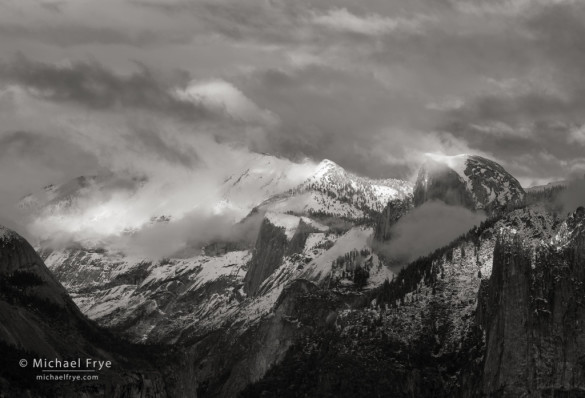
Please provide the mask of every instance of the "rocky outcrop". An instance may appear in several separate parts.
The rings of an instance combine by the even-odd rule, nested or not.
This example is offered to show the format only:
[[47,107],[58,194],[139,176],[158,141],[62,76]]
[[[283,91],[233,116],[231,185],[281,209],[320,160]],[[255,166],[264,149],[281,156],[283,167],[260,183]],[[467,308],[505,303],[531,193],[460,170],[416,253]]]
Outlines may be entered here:
[[268,219],[264,219],[258,235],[253,253],[253,256],[248,265],[248,269],[244,281],[244,290],[247,294],[252,295],[256,294],[263,281],[271,275],[281,264],[288,245],[287,237],[282,227],[275,226]]
[[414,205],[419,206],[427,201],[438,200],[442,201],[449,205],[466,207],[473,210],[477,209],[494,210],[522,203],[525,193],[517,180],[512,176],[500,165],[492,161],[479,156],[464,155],[450,156],[429,155],[429,159],[424,163],[419,172],[414,190]]
[[516,236],[500,238],[494,252],[494,264],[491,278],[480,294],[486,294],[480,307],[479,318],[486,332],[487,341],[483,377],[483,389],[488,396],[509,397],[551,397],[555,396],[580,397],[585,389],[585,334],[583,330],[585,323],[585,234],[582,228],[585,223],[585,212],[582,208],[568,218],[561,230],[569,240],[558,237],[556,244],[539,247],[536,252],[526,248]]

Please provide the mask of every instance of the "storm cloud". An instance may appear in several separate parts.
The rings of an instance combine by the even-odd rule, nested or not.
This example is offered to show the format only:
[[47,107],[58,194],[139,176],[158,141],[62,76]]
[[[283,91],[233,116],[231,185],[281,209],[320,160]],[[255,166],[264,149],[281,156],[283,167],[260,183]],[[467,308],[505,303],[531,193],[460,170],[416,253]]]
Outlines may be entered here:
[[[585,135],[583,63],[585,59],[585,3],[567,0],[476,0],[351,1],[311,0],[307,2],[269,1],[104,0],[99,2],[64,0],[22,0],[0,3],[0,170],[2,203],[12,203],[21,196],[50,183],[59,183],[81,174],[111,172],[144,177],[162,187],[166,175],[188,177],[191,184],[213,191],[228,172],[227,164],[241,165],[251,152],[264,152],[295,160],[329,158],[355,173],[375,177],[413,177],[426,152],[478,154],[498,161],[526,187],[585,173]],[[0,218],[9,215],[9,210],[0,208]],[[412,252],[425,252],[426,244]]]
[[15,84],[25,87],[37,96],[48,101],[67,102],[97,109],[116,109],[139,108],[158,111],[186,118],[195,119],[211,118],[211,114],[204,106],[191,102],[181,100],[171,95],[170,86],[165,86],[151,74],[147,68],[141,66],[139,71],[125,76],[113,73],[96,62],[79,62],[62,65],[52,65],[32,61],[24,57],[19,57],[11,62],[0,65],[0,78],[9,84]]
[[[137,108],[189,121],[200,131],[200,123],[212,120],[215,137],[247,145],[252,150],[272,153],[296,159],[308,156],[315,159],[330,158],[353,171],[372,176],[408,177],[416,171],[421,155],[431,149],[448,154],[471,152],[497,159],[527,186],[565,177],[568,173],[585,167],[578,132],[585,123],[581,114],[585,90],[580,71],[585,55],[581,39],[585,30],[585,4],[571,1],[518,0],[514,1],[420,0],[407,3],[370,0],[363,2],[312,0],[303,5],[282,1],[260,2],[204,1],[108,0],[98,6],[89,2],[43,2],[44,7],[34,7],[36,2],[25,0],[15,5],[3,4],[0,20],[6,31],[0,40],[3,60],[0,75],[5,84],[21,85],[46,101],[73,103],[93,109],[121,111]],[[193,97],[176,96],[191,86],[217,81],[225,82],[267,117],[233,119]],[[244,133],[238,133],[238,123],[242,124]],[[15,50],[24,55],[14,58]]]

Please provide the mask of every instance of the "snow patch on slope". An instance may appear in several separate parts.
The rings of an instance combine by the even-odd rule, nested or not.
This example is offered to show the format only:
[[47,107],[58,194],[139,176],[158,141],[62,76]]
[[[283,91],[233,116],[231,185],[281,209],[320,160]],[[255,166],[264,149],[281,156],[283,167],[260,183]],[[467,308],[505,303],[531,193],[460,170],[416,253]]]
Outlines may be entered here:
[[240,251],[229,252],[222,256],[215,257],[201,256],[185,259],[171,259],[168,264],[154,266],[149,270],[150,274],[143,282],[141,286],[145,286],[152,283],[172,278],[181,275],[189,273],[189,278],[194,282],[190,288],[192,290],[204,285],[209,282],[216,280],[222,276],[237,275],[244,276],[240,267],[250,259],[250,252],[246,250]]
[[0,226],[0,241],[7,241],[11,239],[14,235],[14,233],[10,230],[2,226]]
[[329,228],[309,218],[305,217],[300,217],[288,214],[279,213],[273,212],[266,212],[265,217],[269,222],[275,226],[279,227],[284,228],[286,237],[290,241],[294,235],[301,221],[301,220],[305,223],[320,231],[325,231]]
[[347,253],[355,249],[359,250],[364,249],[369,247],[368,243],[372,237],[373,229],[369,228],[356,227],[350,230],[339,238],[330,249],[309,263],[307,270],[302,274],[305,278],[316,281],[321,281],[331,274],[333,261]]

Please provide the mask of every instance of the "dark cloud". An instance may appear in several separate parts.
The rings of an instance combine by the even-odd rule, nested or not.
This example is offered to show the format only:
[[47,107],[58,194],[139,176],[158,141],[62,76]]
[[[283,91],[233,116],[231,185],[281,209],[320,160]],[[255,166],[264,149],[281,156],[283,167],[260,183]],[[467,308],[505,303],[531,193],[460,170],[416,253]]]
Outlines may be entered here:
[[[449,141],[445,146],[483,153],[500,161],[526,183],[532,179],[560,178],[567,172],[565,163],[577,158],[582,148],[567,142],[568,132],[576,125],[583,124],[582,115],[584,92],[578,85],[565,83],[578,78],[579,52],[582,22],[571,3],[543,7],[539,2],[524,10],[512,3],[443,2],[435,7],[418,6],[417,11],[430,18],[423,26],[423,33],[415,35],[388,34],[377,38],[340,34],[315,44],[310,56],[322,61],[331,47],[335,49],[335,55],[346,58],[307,66],[288,72],[281,69],[261,72],[242,84],[245,93],[261,106],[271,110],[283,121],[280,129],[259,142],[260,150],[291,156],[309,155],[315,158],[332,158],[349,168],[364,174],[404,176],[406,171],[416,167],[417,159],[396,148],[416,145],[415,140],[421,141],[420,150],[430,147],[424,142]],[[348,7],[349,11],[367,21],[367,7]],[[478,9],[464,15],[456,10],[464,3]],[[460,106],[441,108],[450,98],[460,99]],[[385,149],[391,162],[379,153]],[[404,140],[410,133],[411,143]],[[320,12],[331,10],[324,6]]]
[[[511,20],[518,25],[511,35],[500,35],[497,40],[510,40],[496,45],[495,49],[500,52],[497,63],[478,54],[463,59],[474,61],[473,65],[468,63],[469,76],[490,76],[496,81],[497,76],[482,68],[500,65],[507,76],[501,75],[502,87],[489,93],[473,96],[458,109],[446,111],[437,129],[449,131],[469,142],[470,146],[494,154],[505,162],[513,174],[526,180],[533,179],[558,178],[569,174],[571,164],[582,158],[583,146],[570,141],[571,132],[585,123],[585,118],[582,111],[585,106],[585,83],[582,78],[581,66],[585,61],[585,46],[580,38],[585,34],[585,8],[583,4],[568,2],[535,8],[525,15],[521,15]],[[483,66],[473,67],[476,61],[482,61]],[[514,52],[509,58],[501,51]],[[483,40],[480,49],[486,49]]]
[[213,119],[214,115],[204,107],[193,102],[183,101],[172,96],[170,92],[171,86],[156,78],[148,68],[141,66],[139,71],[126,76],[116,74],[97,63],[77,62],[63,66],[52,65],[33,61],[23,57],[19,57],[12,62],[0,64],[0,79],[7,83],[17,84],[32,90],[35,95],[47,100],[82,105],[96,109],[116,109],[135,108],[162,112],[190,120],[200,120]]
[[399,220],[392,228],[392,238],[388,243],[379,245],[377,249],[393,262],[403,265],[407,264],[419,257],[429,254],[435,250],[450,243],[456,238],[470,230],[473,226],[477,225],[487,217],[482,213],[472,212],[466,208],[449,206],[441,202],[428,202],[415,209]]
[[[187,1],[161,2],[146,0],[131,0],[131,4],[141,8],[151,9],[173,17],[191,16],[195,21],[193,25],[204,27],[207,31],[221,35],[228,39],[240,42],[256,42],[271,45],[298,45],[309,44],[323,46],[328,46],[342,39],[358,40],[364,42],[372,37],[359,29],[336,29],[324,28],[323,24],[316,23],[320,17],[329,17],[333,14],[332,22],[335,26],[337,17],[346,15],[354,18],[362,26],[381,20],[404,22],[422,16],[430,15],[453,9],[449,2],[441,0],[430,2],[426,0],[414,0],[405,4],[376,0],[370,0],[357,3],[345,0],[333,3],[328,0],[313,0],[301,2],[291,2],[280,0],[273,0],[265,2],[249,1],[234,2],[221,0],[217,1]],[[388,29],[397,34],[401,29]],[[338,21],[343,25],[344,21]]]
[[[7,172],[10,169],[14,170],[9,164],[8,159],[14,160],[19,157],[21,161],[34,162],[41,164],[52,170],[57,170],[66,169],[66,166],[72,162],[81,167],[94,167],[97,163],[95,158],[74,144],[63,139],[44,134],[22,131],[0,133],[0,159],[3,164],[2,170]],[[7,183],[7,175],[2,179],[3,183]],[[14,175],[14,179],[20,179],[20,176]]]
[[[212,133],[224,140],[245,143],[255,150],[296,158],[329,158],[354,171],[376,177],[387,176],[407,177],[418,165],[420,152],[438,151],[454,154],[460,151],[475,152],[497,159],[525,184],[564,176],[570,168],[580,168],[583,145],[570,139],[572,132],[584,124],[583,112],[585,92],[581,69],[585,59],[585,4],[572,1],[547,2],[542,0],[520,1],[421,0],[401,2],[379,0],[349,1],[311,0],[301,3],[282,1],[169,1],[132,0],[119,7],[123,12],[144,17],[125,26],[113,17],[103,28],[75,20],[68,4],[59,7],[59,18],[46,25],[2,23],[5,40],[19,37],[49,45],[70,46],[73,55],[76,41],[97,44],[89,49],[99,58],[119,57],[120,46],[148,47],[159,70],[187,59],[192,77],[228,80],[262,110],[269,110],[278,123],[259,127],[242,120],[214,126]],[[193,122],[226,118],[196,101],[186,101],[170,94],[171,87],[185,87],[189,77],[170,83],[146,68],[131,74],[120,75],[99,64],[74,62],[68,67],[58,67],[24,59],[0,66],[0,79],[25,86],[47,100],[121,112],[130,107],[159,112]],[[210,52],[230,51],[230,72],[224,70],[223,56],[217,58],[217,68],[204,67],[197,51],[188,51],[198,39]],[[180,58],[170,60],[164,43],[181,44]],[[157,146],[156,137],[146,131],[141,144]],[[254,62],[240,54],[261,54],[271,61]],[[181,153],[162,149],[161,156],[186,160]]]
[[[255,142],[256,150],[273,153],[293,158],[307,156],[317,159],[329,158],[358,173],[379,176],[388,176],[391,172],[405,177],[407,164],[404,149],[412,147],[413,134],[387,132],[390,125],[393,129],[405,131],[428,129],[432,124],[433,114],[420,114],[425,105],[418,100],[393,93],[370,76],[357,74],[325,66],[314,65],[296,71],[268,70],[237,81],[247,95],[262,108],[268,109],[279,117],[280,124],[259,142]],[[386,156],[398,156],[402,164],[398,165],[386,160]],[[387,154],[383,151],[376,152],[375,148],[388,149]],[[428,137],[437,137],[435,133],[428,133]]]
[[134,133],[126,137],[128,149],[137,153],[137,154],[146,153],[156,156],[165,161],[171,163],[177,163],[187,167],[192,167],[200,165],[199,156],[192,147],[181,146],[178,142],[174,145],[167,143],[161,136],[161,132],[156,130],[144,123],[139,121],[130,122],[130,130]]
[[[18,194],[106,165],[116,172],[132,168],[165,184],[170,177],[179,179],[177,190],[194,189],[181,199],[190,206],[196,193],[213,190],[213,183],[201,189],[195,184],[185,184],[182,178],[206,179],[181,172],[198,168],[206,154],[194,136],[247,145],[254,150],[299,159],[308,156],[317,160],[328,158],[353,171],[375,177],[409,177],[417,168],[423,152],[476,153],[496,159],[527,186],[585,171],[585,82],[582,71],[585,60],[585,3],[573,1],[517,0],[362,0],[252,1],[206,0],[73,2],[69,1],[41,2],[24,0],[0,5],[0,53],[9,54],[21,49],[25,56],[0,65],[0,83],[17,86],[12,101],[0,92],[2,127],[10,132],[0,132],[0,195],[7,204]],[[481,219],[481,215],[437,204],[426,204],[396,226],[396,239],[386,248],[389,255],[408,261],[448,242]],[[229,221],[191,213],[182,223],[147,225],[125,243],[142,249],[151,246],[160,256],[217,237],[231,239]],[[584,192],[570,188],[563,203],[566,208],[574,207]],[[159,198],[158,193],[144,203],[149,210]],[[182,236],[196,236],[199,241],[187,242]],[[183,67],[189,72],[174,74],[176,67]],[[96,62],[78,62],[90,55]],[[200,197],[199,203],[214,202]]]
[[0,28],[0,34],[5,38],[23,39],[64,47],[95,44],[104,45],[125,45],[141,47],[147,47],[159,44],[185,44],[189,42],[190,37],[177,33],[173,35],[157,35],[154,31],[146,30],[134,33],[129,33],[111,28],[102,28],[86,26],[71,25],[55,27],[56,26],[44,26],[34,27],[18,25],[3,24]]
[[[95,169],[98,167],[98,160],[91,154],[71,142],[59,138],[36,133],[21,131],[14,132],[0,132],[0,199],[0,215],[3,224],[13,226],[17,223],[14,205],[25,195],[35,191],[44,186],[50,181],[55,182],[66,180]],[[23,228],[15,228],[20,232],[24,232]]]
[[[578,2],[568,2],[564,4],[553,4],[546,7],[539,13],[527,21],[527,27],[534,36],[534,40],[545,56],[557,66],[560,79],[566,80],[569,86],[567,88],[577,88],[582,90],[585,84],[579,77],[582,70],[581,66],[585,61],[585,44],[582,39],[585,34],[585,4]],[[577,87],[572,85],[577,83]]]
[[278,0],[265,2],[254,2],[244,1],[240,2],[218,1],[179,1],[166,4],[154,1],[135,0],[131,3],[138,7],[144,7],[156,10],[175,17],[188,15],[193,18],[193,23],[196,31],[210,31],[236,41],[253,41],[274,44],[281,44],[299,42],[299,29],[302,24],[302,17],[307,14],[306,8],[296,6],[288,2]]
[[43,8],[49,11],[56,13],[60,13],[65,3],[64,1],[50,1],[52,2],[45,1],[40,4]]

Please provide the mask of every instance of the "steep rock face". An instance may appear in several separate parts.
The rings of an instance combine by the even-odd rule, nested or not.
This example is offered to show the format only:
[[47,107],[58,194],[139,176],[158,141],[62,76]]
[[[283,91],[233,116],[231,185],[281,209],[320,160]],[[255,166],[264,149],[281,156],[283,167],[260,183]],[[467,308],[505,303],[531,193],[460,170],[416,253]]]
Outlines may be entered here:
[[477,156],[464,155],[450,156],[429,155],[429,158],[421,168],[418,175],[414,190],[414,205],[418,206],[427,201],[440,200],[450,205],[461,206],[471,209],[483,209],[490,210],[502,208],[508,205],[517,204],[523,200],[525,193],[517,180],[512,176],[500,165],[490,160]]
[[327,306],[312,308],[316,317],[308,317],[305,300],[313,295],[317,288],[313,283],[303,280],[297,280],[284,289],[274,306],[273,316],[264,320],[252,331],[248,332],[246,337],[251,339],[245,344],[246,353],[233,367],[230,374],[230,378],[222,387],[220,396],[227,397],[235,396],[250,383],[256,381],[262,377],[270,367],[281,361],[288,348],[305,330],[325,318],[321,312],[330,310]]
[[[162,375],[149,365],[146,357],[134,354],[130,345],[125,346],[110,335],[106,334],[85,318],[67,295],[64,289],[54,278],[30,245],[15,233],[0,226],[0,341],[4,359],[0,374],[0,396],[29,396],[33,397],[54,396],[119,397],[167,397],[166,388]],[[21,358],[29,359],[29,364],[33,358],[90,358],[113,361],[115,369],[99,372],[100,380],[85,383],[35,383],[35,375],[40,374],[40,370],[18,368],[17,361]],[[134,362],[131,370],[126,361]]]
[[311,233],[319,232],[316,228],[309,224],[308,224],[301,219],[297,228],[292,238],[291,239],[287,249],[287,255],[292,255],[301,253],[305,247],[307,240]]
[[551,245],[541,246],[536,251],[529,249],[516,237],[500,239],[494,252],[494,263],[492,275],[487,286],[483,288],[485,297],[480,308],[480,319],[486,331],[487,340],[483,379],[483,391],[490,396],[509,397],[525,396],[536,397],[563,396],[582,396],[585,386],[585,335],[582,328],[585,323],[585,259],[585,210],[581,208],[568,218]]
[[[280,362],[290,346],[304,334],[334,322],[338,308],[346,308],[364,298],[354,295],[342,295],[322,290],[314,283],[298,278],[284,289],[275,302],[270,316],[262,319],[259,323],[240,334],[215,334],[207,336],[195,343],[189,350],[195,361],[196,377],[200,380],[199,397],[207,398],[212,397],[229,398],[238,396],[239,392],[252,382],[259,380],[269,369]],[[237,323],[232,328],[238,327]]]
[[494,251],[494,265],[489,285],[486,310],[495,313],[485,323],[487,331],[487,344],[483,378],[485,391],[489,394],[494,394],[498,393],[510,396],[517,396],[530,391],[529,386],[534,384],[533,375],[529,370],[532,366],[531,350],[528,330],[524,325],[530,321],[530,274],[531,264],[530,257],[517,248],[518,252],[511,250],[512,244],[499,241]]
[[391,239],[391,229],[398,220],[410,211],[413,207],[413,202],[411,196],[404,199],[396,199],[389,202],[384,209],[377,221],[374,234],[374,238],[379,241],[386,241]]
[[254,249],[252,258],[248,266],[248,270],[244,279],[244,291],[249,294],[255,294],[263,281],[271,275],[281,264],[288,244],[287,237],[282,228],[274,225],[268,219],[264,219]]

